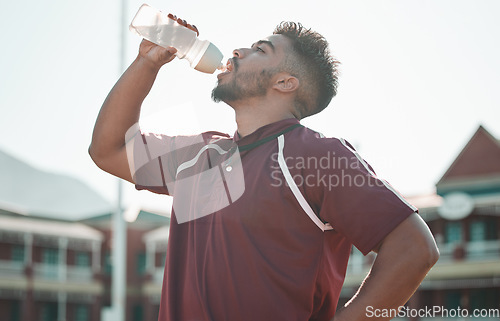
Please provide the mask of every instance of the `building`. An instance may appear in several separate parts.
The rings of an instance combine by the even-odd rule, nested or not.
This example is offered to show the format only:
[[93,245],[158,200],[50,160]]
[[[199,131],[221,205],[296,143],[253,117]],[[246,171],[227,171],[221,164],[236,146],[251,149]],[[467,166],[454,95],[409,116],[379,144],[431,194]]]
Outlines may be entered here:
[[[438,261],[407,305],[415,314],[419,311],[442,309],[434,316],[452,317],[461,309],[470,316],[470,320],[499,320],[500,306],[500,141],[494,137],[481,125],[436,185],[436,193],[409,198],[409,201],[419,208],[419,213],[429,226],[437,242],[441,255]],[[374,258],[374,254],[363,257],[360,252],[353,250],[342,294],[343,301],[347,301],[353,294],[368,271]],[[409,317],[413,320],[436,320],[425,315]],[[482,315],[473,317],[474,310]]]
[[99,316],[105,287],[100,277],[102,261],[102,245],[104,241],[104,234],[98,230],[77,221],[81,218],[101,212],[108,212],[112,209],[102,198],[82,183],[70,177],[41,171],[5,153],[0,152],[0,314],[3,320],[63,320],[67,314],[71,320],[90,320]]
[[10,216],[1,216],[0,221],[0,314],[9,318],[5,320],[36,320],[39,315],[39,320],[61,320],[63,315],[71,315],[73,320],[88,320],[96,318],[99,314],[104,291],[104,285],[99,277],[103,234],[97,230],[80,223],[58,222]]
[[[104,312],[111,304],[111,266],[112,244],[111,219],[114,208],[91,189],[71,177],[41,171],[7,154],[0,151],[0,316],[2,321],[101,321]],[[148,272],[160,270],[163,265],[168,233],[161,244],[144,235],[162,225],[168,229],[169,217],[140,210],[134,216],[134,221],[127,224],[127,276],[126,321],[154,320],[158,313],[160,282],[155,283]],[[153,247],[146,251],[146,244]],[[151,255],[156,256],[152,262]]]
[[[98,321],[102,319],[102,311],[111,305],[111,266],[112,242],[110,225],[111,214],[91,218],[78,222],[57,221],[50,219],[21,217],[4,211],[0,216],[0,315],[7,316],[7,321],[54,321],[58,320],[77,321]],[[169,221],[167,217],[147,212],[141,211],[134,223],[128,223],[127,232],[127,290],[126,309],[127,321],[156,320],[158,314],[163,267],[165,258]]]

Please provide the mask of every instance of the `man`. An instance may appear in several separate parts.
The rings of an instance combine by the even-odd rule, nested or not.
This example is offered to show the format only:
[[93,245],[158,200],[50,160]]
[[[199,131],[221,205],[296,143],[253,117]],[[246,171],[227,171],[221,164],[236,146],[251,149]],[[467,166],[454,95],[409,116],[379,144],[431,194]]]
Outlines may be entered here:
[[[326,107],[336,92],[338,63],[329,55],[327,43],[322,36],[295,23],[281,23],[271,36],[256,42],[249,48],[236,49],[227,65],[228,71],[218,75],[218,83],[212,94],[213,100],[226,102],[235,111],[237,131],[233,137],[212,131],[198,136],[171,137],[140,132],[137,125],[142,102],[151,88],[159,69],[174,58],[175,48],[164,49],[146,41],[141,42],[138,56],[111,91],[98,116],[89,152],[96,164],[105,171],[135,184],[137,188],[173,195],[174,200],[159,319],[175,321],[222,320],[368,320],[367,309],[392,309],[402,306],[414,292],[439,255],[433,237],[414,207],[408,203],[384,181],[378,178],[370,167],[344,139],[327,138],[299,124],[299,120],[319,112]],[[354,297],[339,311],[335,312],[352,244],[366,254],[372,251],[378,253],[371,271]]]

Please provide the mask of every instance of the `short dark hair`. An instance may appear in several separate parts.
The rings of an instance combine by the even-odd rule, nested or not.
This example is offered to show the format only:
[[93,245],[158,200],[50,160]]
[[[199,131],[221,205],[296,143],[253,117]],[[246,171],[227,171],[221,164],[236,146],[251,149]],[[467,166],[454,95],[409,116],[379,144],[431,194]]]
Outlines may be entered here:
[[290,22],[281,22],[275,29],[273,34],[279,34],[284,36],[291,40],[292,44],[292,53],[287,54],[284,61],[281,66],[283,70],[289,72],[300,80],[300,84],[295,101],[295,107],[301,118],[313,115],[325,109],[337,92],[338,80],[338,65],[341,63],[331,56],[327,41],[323,36],[316,32],[305,28],[300,23]]

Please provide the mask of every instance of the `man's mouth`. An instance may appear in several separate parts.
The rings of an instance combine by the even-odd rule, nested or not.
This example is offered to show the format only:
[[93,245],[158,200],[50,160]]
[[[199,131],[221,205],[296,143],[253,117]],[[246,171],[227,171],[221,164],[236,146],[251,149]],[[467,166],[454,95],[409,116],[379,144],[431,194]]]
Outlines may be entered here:
[[235,68],[236,63],[235,63],[233,59],[228,59],[228,61],[226,65],[226,72],[232,72]]
[[235,61],[231,58],[230,60],[229,58],[226,64],[222,70],[223,72],[220,73],[216,76],[219,78],[224,75],[226,75],[232,72],[233,72],[234,69],[235,71],[237,66]]

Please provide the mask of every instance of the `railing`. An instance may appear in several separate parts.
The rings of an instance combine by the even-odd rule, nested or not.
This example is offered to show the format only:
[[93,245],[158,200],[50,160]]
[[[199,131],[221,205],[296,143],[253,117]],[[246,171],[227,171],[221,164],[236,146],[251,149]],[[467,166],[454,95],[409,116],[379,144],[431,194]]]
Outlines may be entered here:
[[54,265],[48,264],[34,264],[34,274],[35,278],[47,280],[66,281],[70,282],[83,283],[91,281],[93,277],[92,267],[65,266]]
[[68,281],[75,282],[82,282],[82,283],[91,281],[93,277],[92,267],[88,267],[72,266],[67,266],[66,268]]
[[500,240],[492,240],[494,241],[471,242],[467,243],[466,250],[467,254],[466,255],[467,259],[476,260],[486,259],[493,258],[500,258]]
[[471,242],[460,244],[461,243],[441,244],[439,245],[440,255],[440,261],[463,260],[470,260],[477,261],[493,259],[500,259],[500,240],[493,240],[491,241],[479,241]]
[[25,268],[24,262],[0,260],[0,278],[5,277],[11,278],[12,277],[22,277],[25,275],[24,266]]
[[34,277],[37,278],[47,280],[62,280],[64,279],[59,277],[59,265],[45,264],[34,264]]

